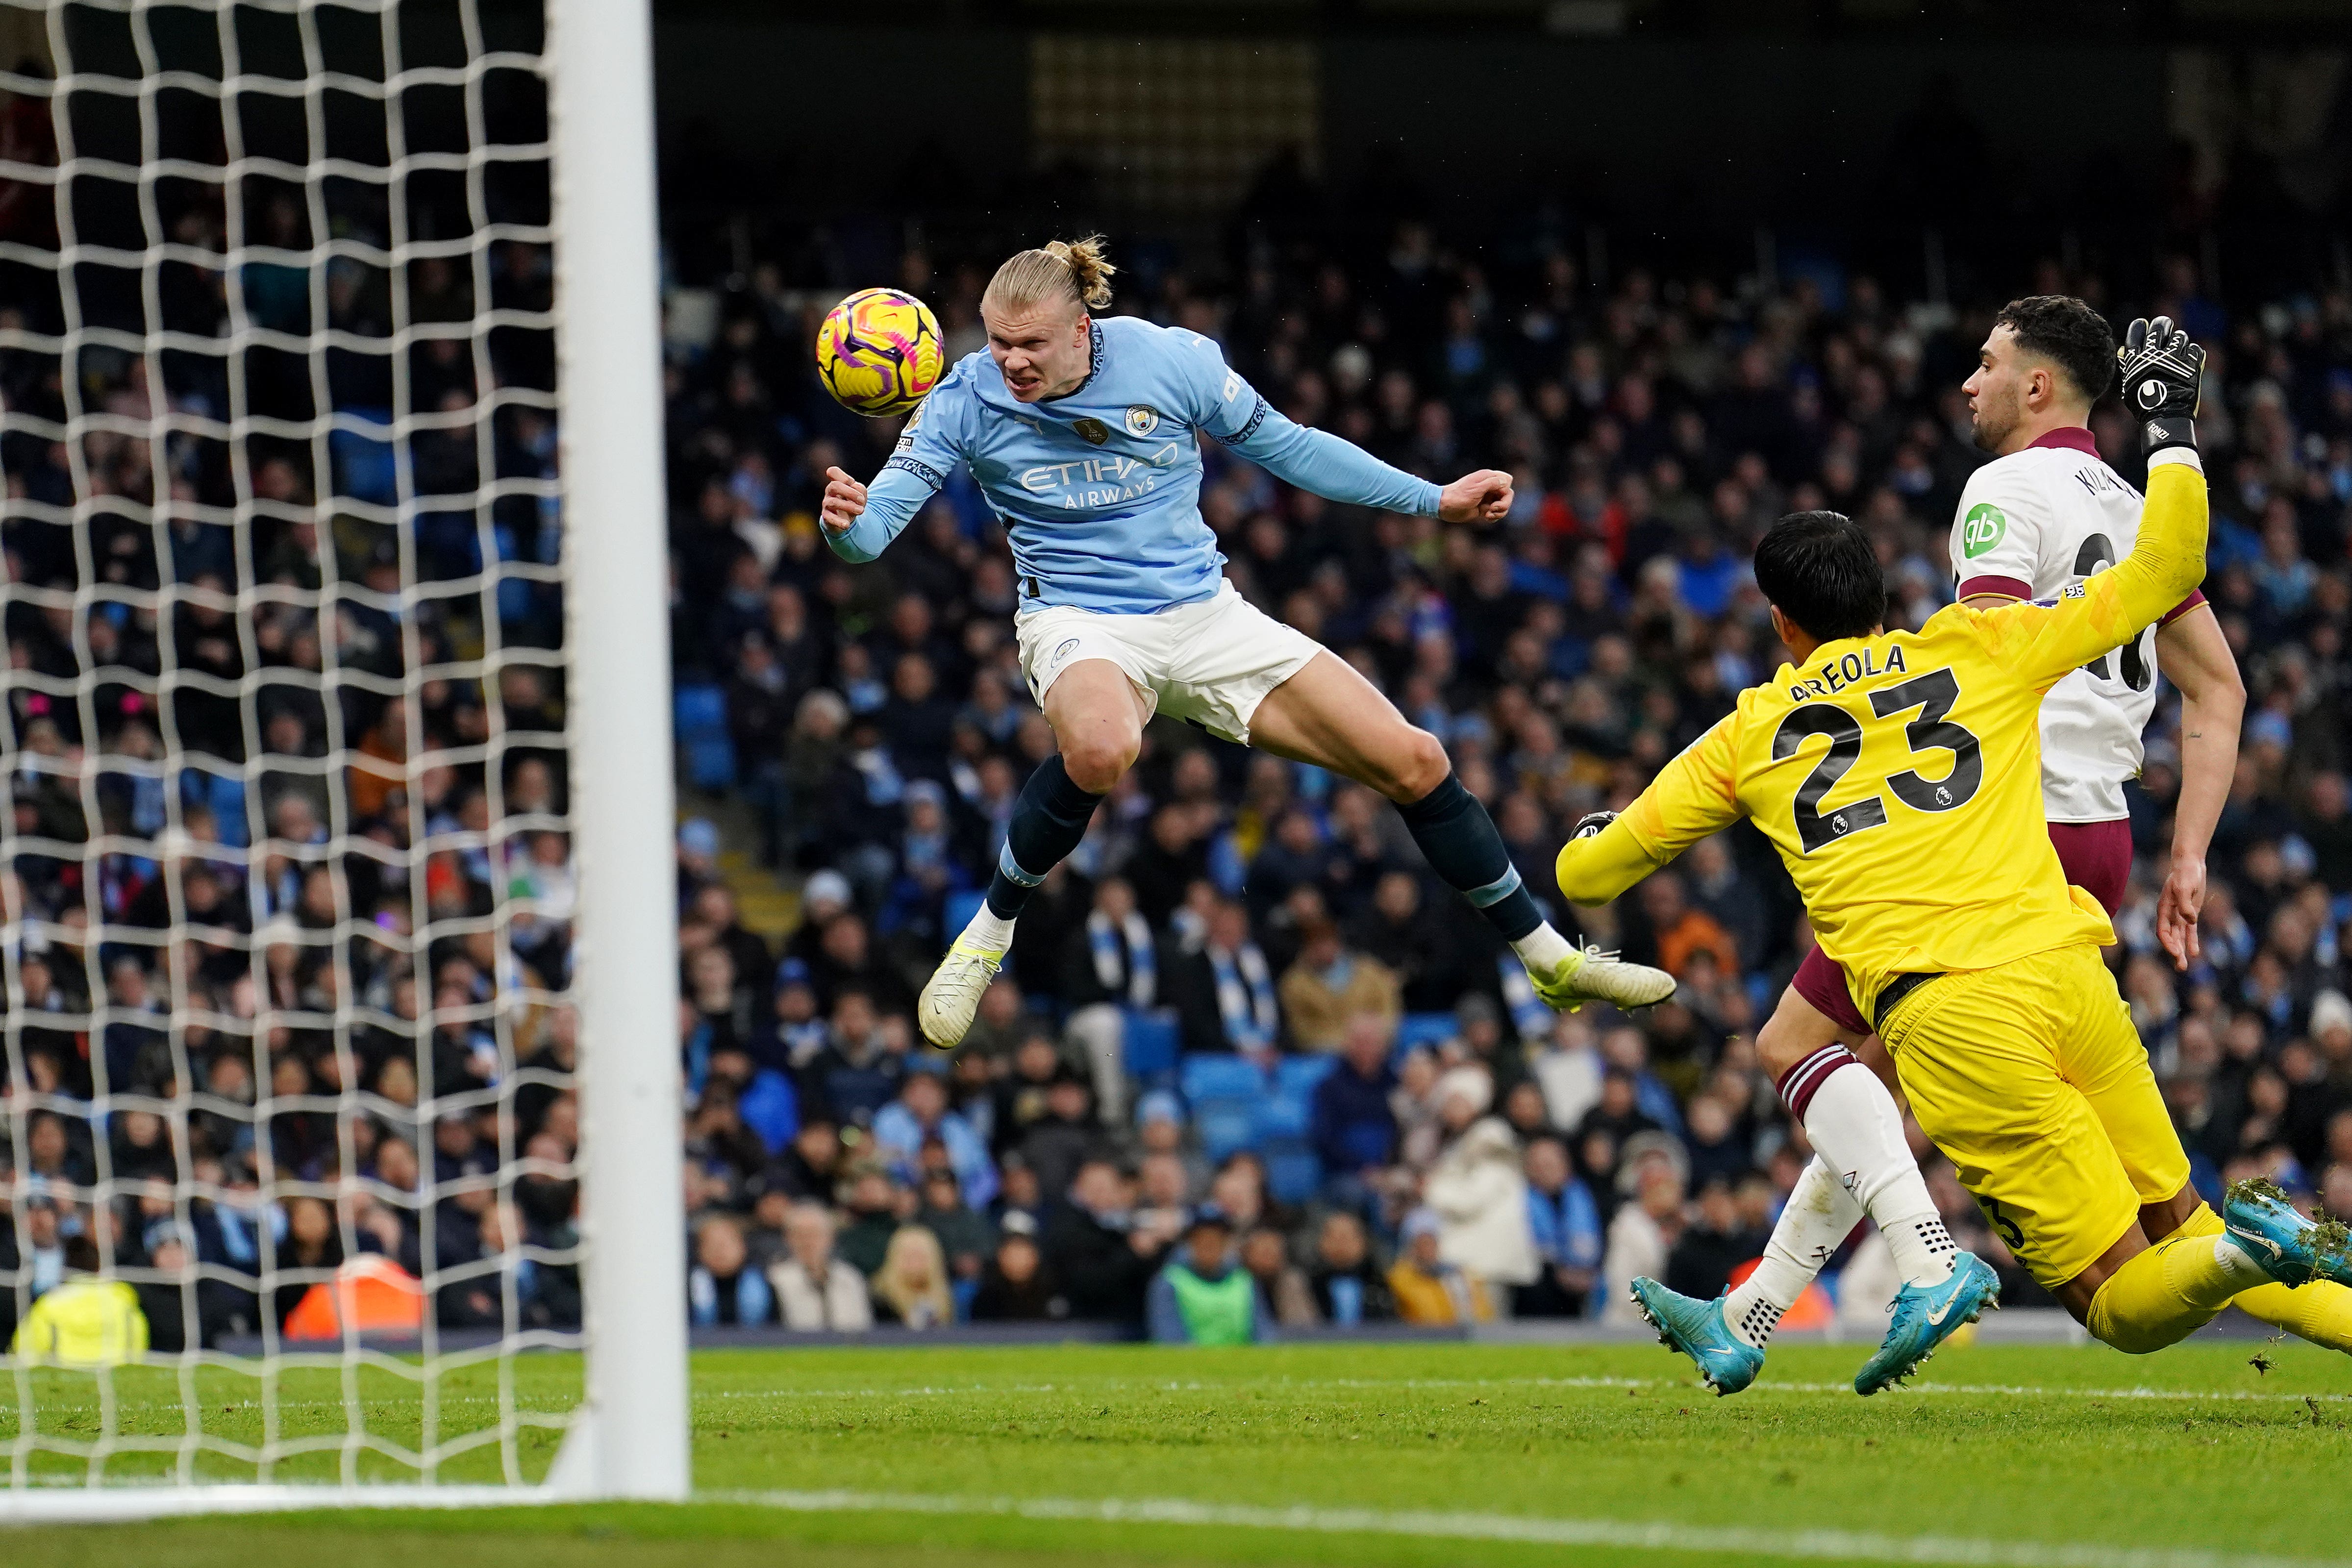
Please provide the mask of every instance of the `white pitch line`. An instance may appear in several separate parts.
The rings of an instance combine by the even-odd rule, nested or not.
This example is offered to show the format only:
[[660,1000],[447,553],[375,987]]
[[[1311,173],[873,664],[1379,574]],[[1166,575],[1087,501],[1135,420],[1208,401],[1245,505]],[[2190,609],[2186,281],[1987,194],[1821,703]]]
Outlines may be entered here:
[[[848,1388],[718,1389],[697,1392],[696,1400],[883,1399],[1056,1394],[1083,1397],[1106,1393],[1201,1393],[1277,1391],[1488,1388],[1701,1390],[1696,1380],[1591,1377],[1494,1379],[1318,1379],[1202,1381],[1104,1379],[1082,1383]],[[2352,1400],[2352,1394],[2152,1388],[2078,1388],[2045,1385],[1922,1383],[1887,1391],[1892,1396],[1979,1396],[2133,1401],[2300,1402],[2307,1398],[2333,1404]],[[1769,1382],[1757,1385],[1752,1393],[1853,1394],[1849,1383]],[[420,1396],[364,1396],[361,1402],[371,1408],[419,1406]],[[278,1402],[280,1411],[342,1408],[346,1401],[332,1398]],[[121,1401],[117,1411],[184,1410],[183,1401]],[[500,1404],[497,1396],[441,1396],[441,1408]],[[96,1404],[44,1404],[43,1415],[98,1412]],[[248,1398],[219,1402],[219,1408],[260,1409],[263,1402]],[[14,1410],[0,1406],[0,1436],[13,1427]]]
[[[1081,1396],[1108,1392],[1151,1393],[1283,1392],[1323,1389],[1419,1390],[1445,1388],[1656,1389],[1696,1391],[1703,1386],[1694,1380],[1591,1377],[1483,1379],[1303,1379],[1212,1381],[1104,1380],[1064,1384],[798,1389],[720,1389],[697,1393],[697,1399],[881,1398],[1056,1394]],[[2322,1393],[2312,1395],[2282,1391],[2073,1387],[2043,1385],[1920,1383],[1887,1392],[1899,1395],[2220,1402],[2300,1401],[2309,1396],[2328,1403],[2352,1399],[2352,1395]],[[1769,1382],[1756,1385],[1753,1393],[1853,1394],[1850,1383]]]
[[697,1494],[699,1501],[737,1503],[805,1513],[878,1512],[1003,1517],[1054,1521],[1197,1525],[1338,1534],[1368,1534],[1563,1546],[1720,1553],[1820,1561],[1872,1561],[1977,1568],[2343,1568],[2345,1560],[2256,1556],[2187,1548],[2123,1548],[2099,1544],[1936,1536],[1904,1536],[1829,1530],[1787,1531],[1643,1521],[1455,1512],[1216,1504],[1176,1499],[1013,1498],[830,1491],[738,1491]]

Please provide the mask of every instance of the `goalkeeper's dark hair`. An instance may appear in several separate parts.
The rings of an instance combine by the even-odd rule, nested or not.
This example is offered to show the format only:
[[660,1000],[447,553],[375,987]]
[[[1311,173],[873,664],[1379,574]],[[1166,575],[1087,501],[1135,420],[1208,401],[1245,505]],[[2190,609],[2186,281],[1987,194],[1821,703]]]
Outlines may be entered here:
[[1787,514],[1771,526],[1755,549],[1755,580],[1769,601],[1805,632],[1823,643],[1864,635],[1885,623],[1888,597],[1885,576],[1867,534],[1849,517],[1834,511],[1818,510]]
[[2087,402],[2095,402],[2112,387],[2116,374],[2116,341],[2105,319],[2080,298],[2064,296],[2032,296],[2012,300],[1997,314],[1994,325],[2010,327],[2020,348],[2055,364]]

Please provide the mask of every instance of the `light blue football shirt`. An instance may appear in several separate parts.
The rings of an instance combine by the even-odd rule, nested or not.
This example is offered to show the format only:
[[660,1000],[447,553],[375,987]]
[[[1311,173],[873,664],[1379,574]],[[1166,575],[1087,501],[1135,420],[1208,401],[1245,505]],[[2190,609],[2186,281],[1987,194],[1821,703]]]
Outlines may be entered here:
[[1285,481],[1335,501],[1414,515],[1435,514],[1440,487],[1386,465],[1337,436],[1296,424],[1276,411],[1225,363],[1216,343],[1199,334],[1125,316],[1094,320],[1092,370],[1076,391],[1027,405],[1013,398],[986,350],[956,364],[919,405],[869,491],[867,509],[849,529],[825,535],[837,555],[856,562],[877,558],[940,487],[957,461],[964,461],[1007,530],[1025,603],[1073,606],[1110,613],[1149,613],[1209,599],[1220,591],[1223,558],[1198,507],[1203,465],[1194,432],[1205,434]]

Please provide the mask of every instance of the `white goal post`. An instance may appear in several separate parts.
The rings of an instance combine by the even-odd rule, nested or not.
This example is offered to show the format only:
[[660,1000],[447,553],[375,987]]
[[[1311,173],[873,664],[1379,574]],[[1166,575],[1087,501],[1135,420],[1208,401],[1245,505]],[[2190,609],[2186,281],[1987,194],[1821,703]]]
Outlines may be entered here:
[[577,540],[572,597],[572,654],[583,696],[574,731],[575,758],[593,759],[579,785],[581,842],[609,861],[602,896],[582,907],[583,1100],[590,1231],[585,1291],[589,1329],[608,1349],[590,1352],[587,1388],[588,1492],[607,1497],[682,1498],[689,1489],[680,1085],[676,1040],[677,997],[667,547],[656,266],[651,36],[647,0],[551,0],[555,162],[567,504]]
[[667,549],[648,0],[0,0],[0,610],[8,640],[0,747],[13,808],[0,818],[0,966],[5,972],[0,1209],[0,1522],[333,1506],[457,1506],[593,1498],[684,1499],[689,1490]]

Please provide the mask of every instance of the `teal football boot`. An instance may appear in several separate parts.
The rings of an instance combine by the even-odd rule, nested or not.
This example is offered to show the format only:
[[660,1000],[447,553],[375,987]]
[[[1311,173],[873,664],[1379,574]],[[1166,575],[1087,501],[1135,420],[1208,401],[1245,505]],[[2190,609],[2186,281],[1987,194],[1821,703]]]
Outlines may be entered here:
[[1765,1352],[1740,1340],[1732,1333],[1724,1313],[1724,1298],[1705,1301],[1675,1293],[1654,1280],[1643,1277],[1632,1281],[1632,1301],[1660,1334],[1661,1343],[1688,1356],[1696,1365],[1703,1381],[1720,1396],[1737,1393],[1750,1385],[1765,1363]]
[[1891,1309],[1893,1320],[1881,1345],[1858,1373],[1853,1383],[1858,1395],[1868,1396],[1904,1381],[1965,1324],[1976,1322],[1986,1309],[1998,1310],[1999,1281],[1994,1270],[1973,1254],[1961,1251],[1949,1278],[1930,1287],[1906,1283],[1894,1299]]
[[2223,1218],[2229,1236],[2275,1280],[2293,1288],[2320,1279],[2352,1286],[2352,1234],[2343,1220],[2324,1216],[2317,1223],[2304,1217],[2292,1207],[2284,1191],[2268,1179],[2253,1178],[2232,1185],[2225,1194]]

